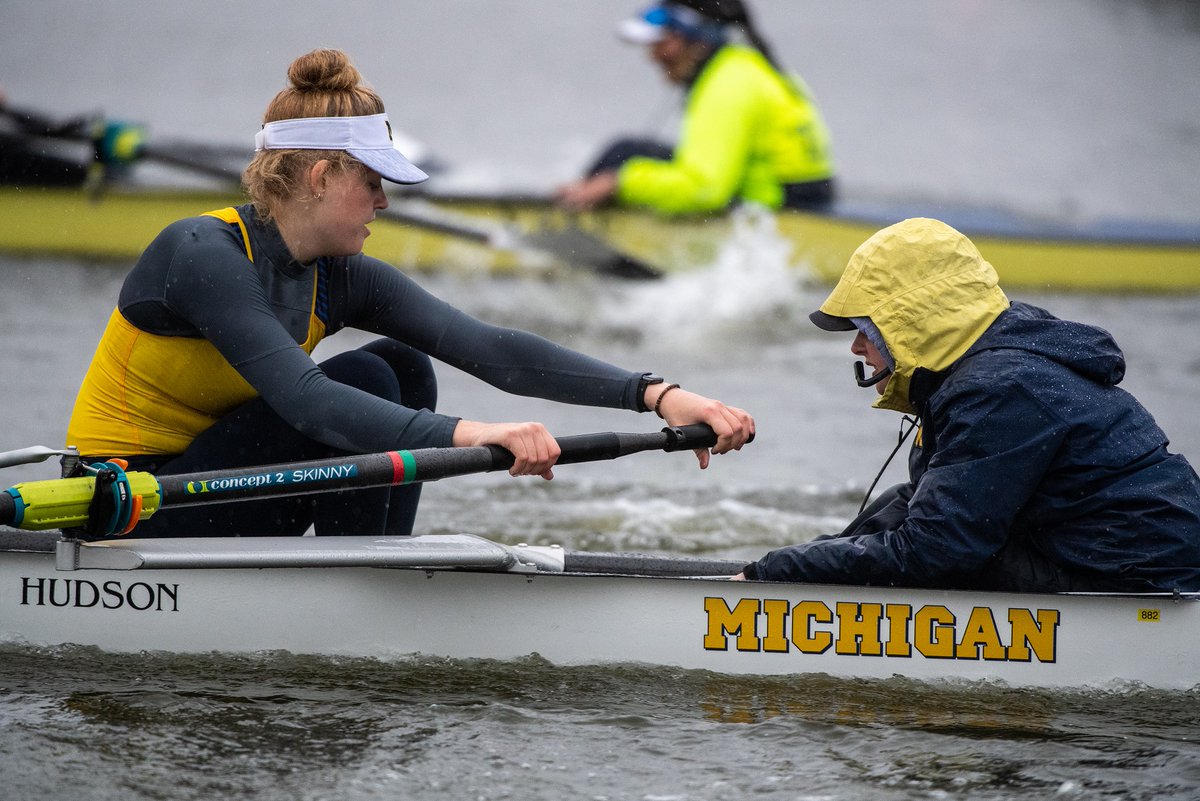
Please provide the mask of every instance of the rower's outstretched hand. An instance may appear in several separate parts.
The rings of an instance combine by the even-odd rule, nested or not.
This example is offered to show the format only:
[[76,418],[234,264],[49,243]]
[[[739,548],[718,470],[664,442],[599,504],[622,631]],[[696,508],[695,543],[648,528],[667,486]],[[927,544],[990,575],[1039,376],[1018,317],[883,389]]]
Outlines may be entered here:
[[663,397],[658,410],[665,421],[673,427],[698,423],[704,423],[711,427],[717,436],[717,444],[710,450],[697,448],[696,453],[701,469],[707,468],[711,454],[717,455],[740,449],[755,434],[755,424],[751,415],[744,410],[679,388],[673,388]]
[[543,424],[534,422],[488,424],[464,420],[460,420],[454,431],[452,443],[457,447],[497,445],[512,453],[515,462],[508,472],[513,476],[537,475],[549,481],[553,478],[552,468],[561,454],[560,446]]
[[555,192],[555,200],[560,207],[573,212],[583,212],[592,210],[606,203],[615,195],[617,187],[617,172],[607,171],[563,186]]

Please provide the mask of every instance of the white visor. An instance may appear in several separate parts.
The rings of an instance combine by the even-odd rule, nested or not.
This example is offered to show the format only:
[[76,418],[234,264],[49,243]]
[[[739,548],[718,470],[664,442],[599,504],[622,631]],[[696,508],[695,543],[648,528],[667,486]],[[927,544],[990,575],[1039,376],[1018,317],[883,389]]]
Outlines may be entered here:
[[414,184],[427,180],[427,174],[411,163],[397,148],[392,139],[388,117],[385,113],[365,116],[300,118],[268,122],[255,136],[255,151],[289,149],[312,150],[342,150],[389,181],[401,184]]
[[674,2],[661,2],[649,8],[639,16],[622,21],[617,28],[618,38],[634,44],[652,44],[661,41],[669,31],[675,31],[689,39],[719,43],[724,41],[725,25],[695,10]]
[[640,17],[627,19],[620,22],[617,27],[617,37],[630,44],[646,45],[656,43],[662,40],[665,36],[666,31],[663,25],[649,22]]

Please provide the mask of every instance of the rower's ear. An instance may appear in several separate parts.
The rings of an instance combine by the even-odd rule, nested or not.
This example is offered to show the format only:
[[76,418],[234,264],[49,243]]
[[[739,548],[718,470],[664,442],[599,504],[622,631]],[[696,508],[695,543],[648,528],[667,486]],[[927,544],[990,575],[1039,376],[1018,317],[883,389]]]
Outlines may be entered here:
[[331,167],[331,162],[327,159],[320,159],[309,168],[307,176],[307,187],[310,191],[312,197],[317,198],[322,197],[326,189],[326,183]]

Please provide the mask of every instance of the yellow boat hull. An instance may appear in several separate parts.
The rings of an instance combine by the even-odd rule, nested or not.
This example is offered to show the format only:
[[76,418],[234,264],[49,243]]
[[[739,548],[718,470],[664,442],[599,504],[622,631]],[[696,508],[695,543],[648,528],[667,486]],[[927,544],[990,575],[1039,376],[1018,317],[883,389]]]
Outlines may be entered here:
[[[0,187],[0,253],[97,259],[132,262],[163,227],[178,219],[242,201],[235,193],[191,190],[112,189],[97,198],[73,189]],[[1141,239],[1076,235],[1061,232],[993,233],[959,224],[993,264],[1007,287],[1046,290],[1113,292],[1200,292],[1200,235]],[[602,238],[616,249],[668,272],[712,263],[731,234],[730,218],[670,220],[637,211],[613,210],[569,216],[542,200],[480,197],[430,199],[435,208],[469,219],[531,232],[577,227]],[[409,271],[428,272],[449,270],[508,273],[524,270],[550,271],[565,265],[519,250],[508,250],[381,218],[374,223],[365,251]],[[784,212],[776,215],[777,230],[792,246],[791,259],[820,281],[835,282],[854,249],[878,228],[902,218],[900,214],[851,217],[820,213]]]
[[[0,252],[26,256],[51,256],[103,261],[133,262],[161,230],[172,222],[218,208],[245,203],[245,199],[232,192],[182,190],[113,190],[94,197],[80,190],[30,187],[0,187]],[[425,271],[453,268],[510,272],[520,268],[522,259],[516,254],[386,220],[377,220],[372,226],[365,252],[404,268]]]

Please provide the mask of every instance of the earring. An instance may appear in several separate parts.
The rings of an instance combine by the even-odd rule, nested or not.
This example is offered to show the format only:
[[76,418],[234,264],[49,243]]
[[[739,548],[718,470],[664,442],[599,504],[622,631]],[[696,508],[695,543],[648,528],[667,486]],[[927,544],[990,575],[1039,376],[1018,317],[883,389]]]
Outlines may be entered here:
[[323,193],[318,193],[314,195],[314,199],[320,202],[323,198]]

